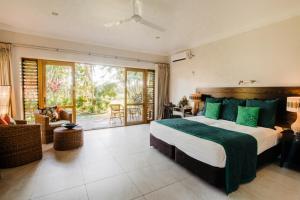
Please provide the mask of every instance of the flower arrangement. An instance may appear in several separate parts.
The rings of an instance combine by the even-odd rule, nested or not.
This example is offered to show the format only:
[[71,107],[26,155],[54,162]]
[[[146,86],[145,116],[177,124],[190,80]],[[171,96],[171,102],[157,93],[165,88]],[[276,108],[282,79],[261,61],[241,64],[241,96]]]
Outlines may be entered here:
[[180,108],[184,107],[190,104],[189,103],[189,102],[186,96],[183,96],[179,102],[178,105]]

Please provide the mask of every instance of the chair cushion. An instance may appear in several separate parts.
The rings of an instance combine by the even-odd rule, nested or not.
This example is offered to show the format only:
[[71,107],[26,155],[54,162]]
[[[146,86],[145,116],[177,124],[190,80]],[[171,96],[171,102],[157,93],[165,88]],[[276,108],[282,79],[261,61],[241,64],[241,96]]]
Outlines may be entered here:
[[0,125],[9,125],[7,121],[6,122],[5,117],[6,116],[2,115],[0,117]]
[[3,125],[16,125],[16,121],[7,114],[3,114],[5,115],[1,115],[0,118],[0,124]]
[[57,106],[53,106],[55,107],[48,107],[40,109],[37,110],[39,110],[39,114],[44,115],[49,117],[50,122],[55,122],[59,120],[59,116],[57,112]]

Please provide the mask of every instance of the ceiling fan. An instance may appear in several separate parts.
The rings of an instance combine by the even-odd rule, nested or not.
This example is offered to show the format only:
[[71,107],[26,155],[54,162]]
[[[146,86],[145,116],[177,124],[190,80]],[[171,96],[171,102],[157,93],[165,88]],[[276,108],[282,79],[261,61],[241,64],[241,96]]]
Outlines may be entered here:
[[146,20],[141,16],[142,12],[142,4],[141,0],[133,0],[133,15],[129,18],[113,22],[104,24],[105,27],[111,27],[116,26],[129,22],[133,21],[134,22],[139,23],[143,25],[147,26],[150,28],[154,29],[158,31],[164,32],[165,30],[165,29],[147,20]]

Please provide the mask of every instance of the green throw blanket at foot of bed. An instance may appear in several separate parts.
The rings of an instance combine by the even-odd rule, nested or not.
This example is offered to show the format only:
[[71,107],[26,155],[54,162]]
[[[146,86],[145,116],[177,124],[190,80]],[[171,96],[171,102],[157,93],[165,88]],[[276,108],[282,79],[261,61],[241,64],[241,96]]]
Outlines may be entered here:
[[225,189],[227,194],[234,191],[238,189],[239,184],[249,182],[255,178],[256,176],[257,150],[257,141],[253,136],[243,133],[228,130],[216,127],[211,126],[198,122],[185,119],[163,119],[156,122],[193,136],[212,141],[221,145],[222,145],[226,153],[225,180]]

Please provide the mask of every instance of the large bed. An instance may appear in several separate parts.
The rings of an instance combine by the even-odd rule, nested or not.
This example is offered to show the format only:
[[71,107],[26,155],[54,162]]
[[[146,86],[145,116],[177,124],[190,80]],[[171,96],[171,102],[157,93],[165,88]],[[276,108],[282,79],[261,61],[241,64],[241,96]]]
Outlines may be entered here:
[[[223,146],[215,142],[197,137],[158,122],[159,121],[152,121],[150,127],[150,145],[188,169],[203,179],[214,185],[223,189],[226,188],[226,153]],[[257,141],[257,169],[267,163],[272,162],[279,156],[279,141],[281,128],[250,127],[236,124],[237,123],[231,121],[210,119],[203,116],[196,116],[194,117],[185,118],[185,120],[196,122],[215,128],[220,128],[225,130],[238,132],[252,136]],[[293,116],[285,111],[285,102],[287,96],[298,95],[300,94],[300,89],[295,87],[293,88],[277,87],[275,88],[220,88],[198,89],[197,92],[207,95],[218,97],[229,97],[242,98],[246,99],[251,98],[267,99],[278,98],[279,100],[276,125],[284,126],[295,118]]]
[[[161,124],[157,122],[153,121],[150,126],[150,131],[153,136],[168,144],[169,145],[174,146],[189,156],[195,159],[210,165],[214,167],[224,168],[226,161],[226,155],[224,149],[221,145],[214,142],[196,137],[177,130]],[[257,141],[257,148],[258,146],[257,155],[258,155],[271,148],[277,145],[281,130],[279,127],[277,130],[261,127],[250,127],[239,125],[233,122],[224,120],[216,120],[207,118],[203,116],[197,116],[195,117],[190,117],[186,118],[186,119],[203,123],[207,125],[240,132],[248,134],[254,137]]]

